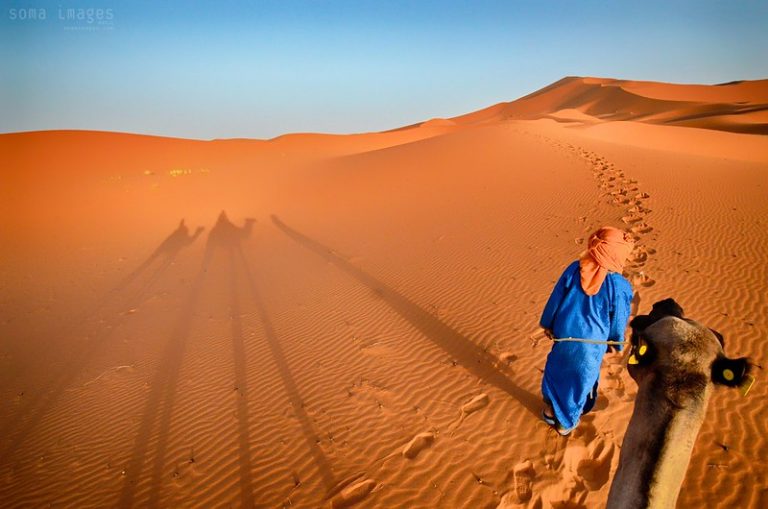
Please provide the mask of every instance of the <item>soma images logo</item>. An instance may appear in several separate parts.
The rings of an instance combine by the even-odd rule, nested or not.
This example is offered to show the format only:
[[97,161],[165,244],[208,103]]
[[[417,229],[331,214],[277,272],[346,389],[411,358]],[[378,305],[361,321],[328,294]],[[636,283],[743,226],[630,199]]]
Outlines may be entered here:
[[56,21],[64,25],[64,28],[75,28],[79,27],[90,28],[111,28],[115,17],[114,9],[110,8],[76,7],[64,7],[60,6],[55,11],[44,8],[8,8],[8,19],[12,21],[28,22],[37,21]]
[[47,9],[43,8],[10,8],[8,11],[8,16],[10,20],[15,21],[17,20],[26,21],[46,20],[48,18],[47,13]]

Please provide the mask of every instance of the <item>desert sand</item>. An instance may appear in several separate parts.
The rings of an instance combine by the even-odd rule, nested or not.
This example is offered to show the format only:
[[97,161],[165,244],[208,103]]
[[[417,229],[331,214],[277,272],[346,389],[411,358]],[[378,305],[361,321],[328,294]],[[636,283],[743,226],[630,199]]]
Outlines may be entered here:
[[0,500],[3,507],[298,507],[425,508],[600,507],[604,505],[636,391],[619,353],[604,360],[597,408],[570,437],[561,437],[539,418],[541,373],[551,344],[536,333],[539,315],[558,275],[579,254],[589,233],[603,224],[631,229],[639,241],[626,272],[638,296],[637,313],[647,312],[656,300],[673,296],[691,317],[723,333],[728,355],[752,357],[758,381],[747,397],[721,387],[714,392],[679,499],[678,507],[768,508],[767,390],[762,370],[768,351],[768,80],[711,86],[683,85],[571,77],[521,99],[450,119],[435,119],[386,132],[351,135],[292,134],[269,140],[197,141],[106,132],[52,131],[0,135],[3,180],[0,221]]

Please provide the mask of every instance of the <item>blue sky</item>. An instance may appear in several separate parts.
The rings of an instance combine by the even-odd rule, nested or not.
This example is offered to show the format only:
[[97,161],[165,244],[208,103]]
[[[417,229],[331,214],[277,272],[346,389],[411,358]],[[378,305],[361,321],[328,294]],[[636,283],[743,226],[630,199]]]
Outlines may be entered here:
[[[768,1],[521,1],[315,0],[195,1],[2,1],[0,18],[0,133],[44,129],[98,129],[206,139],[232,137],[268,138],[287,132],[358,132],[388,129],[439,116],[452,116],[523,96],[568,74],[692,83],[712,83],[768,77]],[[77,19],[80,9],[92,9],[93,20]],[[100,22],[95,9],[103,9]]]

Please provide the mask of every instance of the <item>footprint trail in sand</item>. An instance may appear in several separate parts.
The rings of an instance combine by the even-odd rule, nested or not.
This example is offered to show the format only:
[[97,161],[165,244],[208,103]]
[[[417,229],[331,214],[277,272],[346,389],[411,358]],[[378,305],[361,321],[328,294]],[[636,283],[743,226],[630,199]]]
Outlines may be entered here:
[[330,502],[330,507],[333,509],[339,509],[349,507],[364,499],[377,487],[377,483],[370,479],[365,479],[353,483],[341,490],[339,494],[332,498]]
[[[547,430],[547,447],[539,454],[516,464],[510,471],[497,509],[558,507],[582,509],[588,506],[588,495],[601,490],[608,484],[612,464],[618,447],[615,437],[596,431],[593,415],[583,417],[581,426],[568,438],[559,437],[553,430]],[[656,240],[654,230],[648,219],[652,211],[649,207],[650,195],[642,190],[638,181],[628,176],[605,157],[572,143],[529,132],[552,147],[566,151],[588,166],[601,191],[600,202],[585,215],[576,219],[585,235],[573,239],[576,245],[585,246],[588,235],[602,225],[605,212],[597,207],[604,203],[617,211],[616,218],[622,222],[635,240],[635,246],[625,267],[624,275],[631,283],[639,301],[639,289],[654,286],[655,280],[649,276],[645,267],[657,251],[650,243]],[[608,356],[603,370],[601,391],[610,398],[625,402],[631,400],[633,396],[627,389],[621,376],[625,368],[621,358]],[[453,431],[469,413],[462,408],[462,414]],[[464,406],[470,407],[474,399]]]
[[[623,214],[621,220],[632,235],[636,243],[629,262],[625,268],[624,274],[635,287],[649,287],[655,285],[655,280],[648,275],[644,269],[651,255],[655,254],[656,250],[647,243],[646,236],[654,230],[647,220],[651,210],[647,205],[650,195],[642,191],[637,180],[629,177],[604,157],[578,146],[567,144],[566,148],[589,164],[600,189],[604,191],[602,195],[608,203],[622,209]],[[591,224],[587,226],[585,234],[594,228]]]
[[[628,263],[625,267],[624,274],[631,283],[637,292],[638,287],[647,288],[652,286],[657,282],[647,274],[645,267],[657,250],[648,241],[655,241],[654,228],[649,224],[648,217],[652,211],[648,205],[651,196],[641,188],[637,179],[628,176],[605,157],[578,145],[549,137],[547,135],[526,133],[542,140],[551,146],[568,152],[587,164],[601,191],[601,197],[605,203],[620,209],[620,219],[635,240],[635,246]],[[585,236],[573,239],[576,245],[585,245],[588,235],[601,225],[588,216],[578,217],[578,222],[582,223]],[[595,208],[591,212],[598,212]]]
[[508,478],[508,491],[503,494],[497,509],[562,507],[567,508],[585,508],[589,493],[603,489],[608,483],[612,463],[617,447],[610,439],[597,431],[591,422],[585,422],[564,445],[563,438],[550,431],[547,439],[549,443],[546,451],[535,460],[524,460],[513,467]]
[[448,428],[454,434],[458,428],[469,415],[487,406],[490,400],[487,394],[483,393],[474,397],[462,406],[460,410],[460,415],[455,423]]

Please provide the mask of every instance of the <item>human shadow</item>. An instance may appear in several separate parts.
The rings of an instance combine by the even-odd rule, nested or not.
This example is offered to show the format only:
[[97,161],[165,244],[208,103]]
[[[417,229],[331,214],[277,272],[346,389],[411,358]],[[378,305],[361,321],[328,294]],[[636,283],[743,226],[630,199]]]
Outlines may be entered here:
[[246,276],[245,280],[249,288],[258,313],[271,354],[277,368],[290,404],[299,423],[304,441],[311,455],[327,493],[335,486],[336,482],[330,463],[318,443],[318,436],[305,409],[297,384],[291,371],[281,344],[278,338],[256,282],[242,250],[238,248],[237,253]]
[[538,418],[541,407],[540,399],[511,381],[507,376],[496,367],[497,359],[484,349],[411,301],[406,297],[340,256],[332,249],[286,225],[277,216],[272,215],[272,221],[283,232],[298,243],[321,257],[369,288],[379,297],[401,316],[419,330],[423,335],[476,377],[484,382],[494,386],[510,395],[532,414]]
[[[233,225],[222,211],[208,236],[202,263],[179,313],[151,384],[152,390],[147,399],[142,415],[142,421],[137,432],[129,463],[125,470],[125,478],[118,503],[119,507],[132,507],[134,500],[136,487],[140,479],[152,434],[156,423],[157,437],[147,507],[155,507],[159,504],[160,488],[177,388],[184,355],[192,328],[193,320],[203,285],[215,253],[220,250],[228,251],[231,264],[233,247],[249,234],[254,220],[248,219],[242,229]],[[245,506],[252,505],[251,470],[250,452],[248,444],[247,402],[242,391],[246,391],[244,355],[237,354],[244,352],[238,311],[238,324],[233,326],[233,343],[237,344],[235,351],[235,368],[237,383],[242,397],[238,399],[239,430],[241,434],[240,448],[241,500]],[[233,300],[229,306],[240,307]],[[232,274],[233,285],[235,280]]]
[[[60,369],[56,371],[35,398],[28,399],[26,406],[18,413],[16,418],[0,429],[0,436],[11,436],[10,445],[0,455],[0,464],[10,459],[32,434],[43,419],[77,378],[100,348],[110,339],[127,317],[126,313],[107,312],[99,326],[99,331],[93,332],[93,338],[89,341]],[[149,257],[118,284],[110,290],[97,302],[96,307],[71,320],[71,325],[58,332],[59,337],[71,336],[89,317],[98,316],[107,307],[131,310],[139,306],[154,285],[162,276],[181,251],[193,243],[203,230],[200,226],[193,235],[190,235],[183,218],[179,225],[153,252]],[[155,269],[134,291],[129,292],[131,286],[157,259],[161,260]]]

